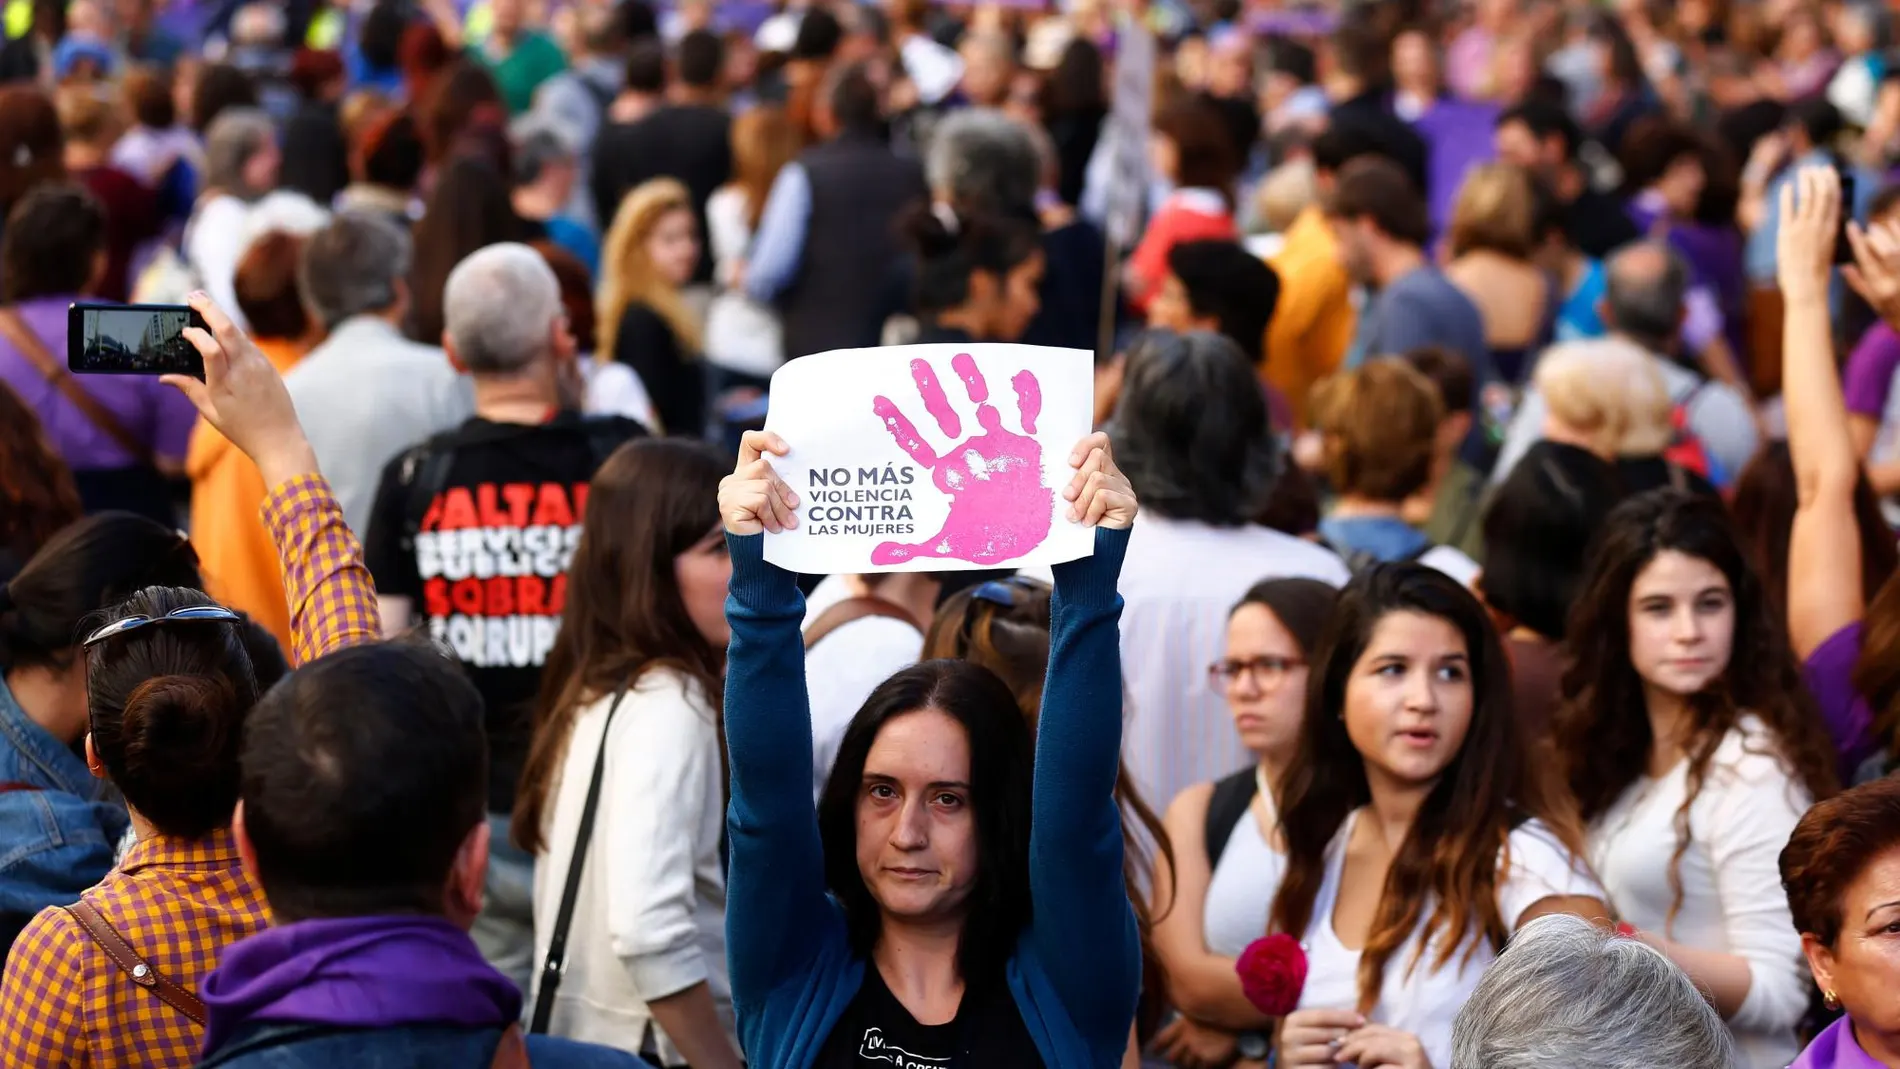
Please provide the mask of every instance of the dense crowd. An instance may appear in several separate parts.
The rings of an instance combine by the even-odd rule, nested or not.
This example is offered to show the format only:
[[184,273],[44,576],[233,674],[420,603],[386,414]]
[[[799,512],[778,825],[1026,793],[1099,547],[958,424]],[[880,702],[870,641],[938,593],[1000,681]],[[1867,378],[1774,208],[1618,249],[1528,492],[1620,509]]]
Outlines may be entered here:
[[[1285,1069],[1900,1069],[1900,62],[1887,9],[1868,0],[1113,2],[490,0],[13,0],[0,23],[0,1064],[25,1069],[100,1066]],[[808,515],[773,465],[797,444],[763,429],[775,370],[816,353],[918,342],[1091,350],[1095,429],[1048,469],[1061,521],[1092,529],[1092,554],[1054,566],[799,575],[768,561],[764,544]],[[129,342],[78,329],[73,304],[190,305],[132,313]],[[177,366],[192,374],[74,374],[67,355]]]

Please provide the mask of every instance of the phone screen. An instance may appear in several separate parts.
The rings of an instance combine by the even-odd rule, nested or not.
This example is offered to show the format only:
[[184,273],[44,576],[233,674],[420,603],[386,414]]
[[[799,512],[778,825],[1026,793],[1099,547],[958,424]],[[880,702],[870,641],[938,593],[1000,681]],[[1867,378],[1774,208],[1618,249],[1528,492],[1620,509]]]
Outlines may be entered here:
[[76,373],[160,375],[181,374],[204,378],[202,355],[181,335],[186,326],[204,326],[198,315],[185,305],[99,305],[75,304],[69,312],[68,355],[69,368]]

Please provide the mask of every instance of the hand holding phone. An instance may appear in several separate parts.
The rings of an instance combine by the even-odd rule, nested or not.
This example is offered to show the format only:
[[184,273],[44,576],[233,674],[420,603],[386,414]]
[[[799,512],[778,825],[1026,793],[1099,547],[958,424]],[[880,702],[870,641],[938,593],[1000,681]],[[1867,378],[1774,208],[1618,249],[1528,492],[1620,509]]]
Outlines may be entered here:
[[1856,201],[1856,181],[1854,175],[1844,168],[1838,170],[1840,187],[1840,201],[1839,224],[1833,258],[1834,265],[1852,264],[1854,260],[1854,251],[1848,232],[1849,225],[1854,221]]
[[202,325],[185,327],[182,336],[200,358],[203,379],[182,373],[168,373],[160,380],[184,393],[207,421],[255,462],[267,485],[273,488],[296,476],[319,471],[316,459],[280,375],[254,343],[203,293],[192,294],[189,307]]
[[69,309],[68,336],[68,368],[79,374],[186,375],[203,380],[205,371],[201,354],[183,337],[186,327],[205,328],[205,320],[188,305],[125,305],[75,302]]

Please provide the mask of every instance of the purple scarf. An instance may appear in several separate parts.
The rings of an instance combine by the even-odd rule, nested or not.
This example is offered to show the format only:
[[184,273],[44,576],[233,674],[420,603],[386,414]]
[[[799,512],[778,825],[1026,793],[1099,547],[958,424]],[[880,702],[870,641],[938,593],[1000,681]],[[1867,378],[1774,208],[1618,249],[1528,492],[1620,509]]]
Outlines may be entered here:
[[1880,1063],[1860,1047],[1853,1033],[1850,1018],[1842,1016],[1821,1032],[1791,1065],[1789,1069],[1883,1069]]
[[208,1057],[246,1026],[263,1023],[308,1024],[367,1029],[426,1025],[471,1028],[503,1028],[519,1019],[523,998],[514,983],[487,964],[466,932],[440,917],[382,916],[304,921],[270,929],[227,948],[218,967],[201,984],[200,993],[209,1013],[203,1053]]

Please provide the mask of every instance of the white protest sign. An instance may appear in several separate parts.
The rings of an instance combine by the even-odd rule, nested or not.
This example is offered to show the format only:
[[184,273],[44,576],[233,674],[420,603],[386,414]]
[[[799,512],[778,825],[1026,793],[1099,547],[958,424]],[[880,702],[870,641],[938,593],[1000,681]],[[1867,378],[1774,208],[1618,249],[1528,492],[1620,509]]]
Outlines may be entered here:
[[1075,471],[1067,463],[1072,448],[1092,429],[1093,357],[1087,351],[1007,344],[963,344],[932,344],[834,351],[801,357],[782,366],[772,377],[766,428],[783,438],[792,452],[771,459],[775,469],[798,496],[798,528],[765,536],[765,558],[780,567],[810,574],[988,569],[1063,562],[1090,554],[1093,532],[1067,518],[1068,502],[1060,496]]

